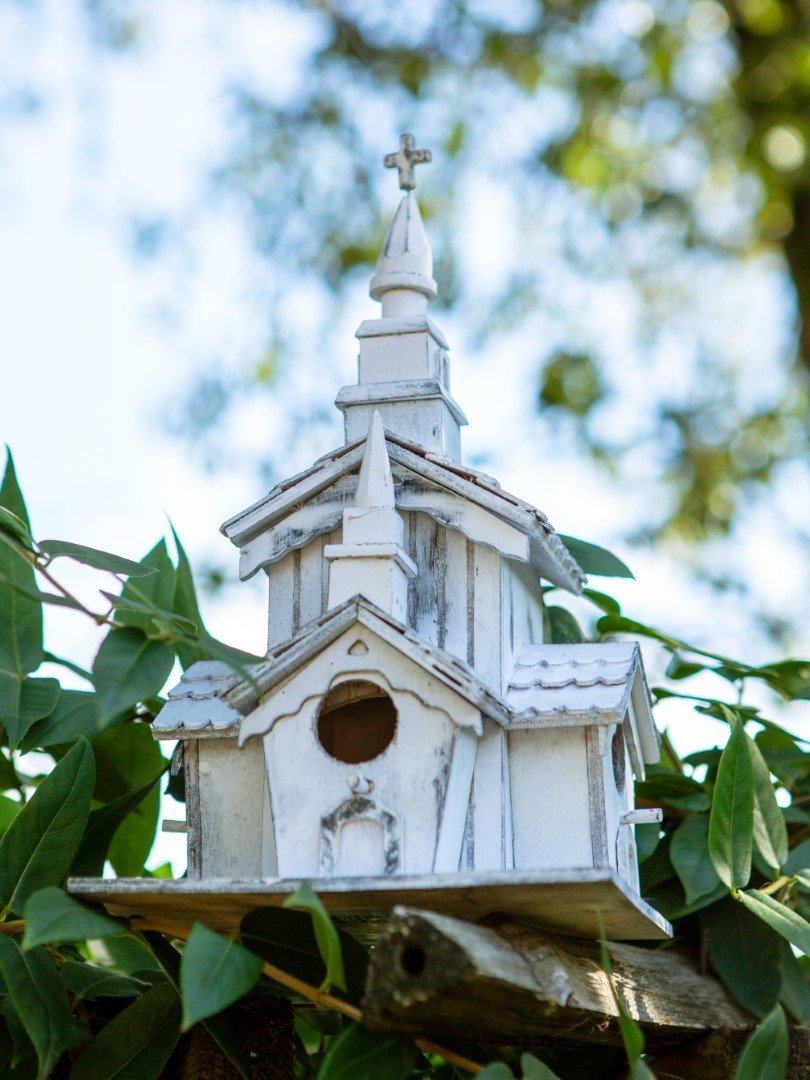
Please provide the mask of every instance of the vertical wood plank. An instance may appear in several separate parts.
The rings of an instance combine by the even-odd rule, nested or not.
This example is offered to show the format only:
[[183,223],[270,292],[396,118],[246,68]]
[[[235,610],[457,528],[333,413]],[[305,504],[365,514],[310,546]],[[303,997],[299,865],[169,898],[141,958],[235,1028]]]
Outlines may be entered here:
[[[484,733],[478,742],[474,773],[472,814],[474,867],[477,872],[504,869],[508,860],[505,854],[505,833],[508,828],[506,800],[509,788],[502,783],[505,766],[505,734],[501,728],[490,721],[484,720]],[[511,834],[508,842],[511,849]]]
[[476,544],[474,554],[474,667],[484,681],[490,684],[497,692],[501,693],[501,578],[500,555],[490,548]]
[[459,531],[447,528],[443,530],[445,538],[444,619],[444,649],[461,660],[467,660],[467,540]]
[[300,557],[300,589],[298,610],[299,628],[322,614],[323,568],[325,561],[323,557],[324,537],[318,536],[298,553]]
[[411,542],[414,552],[412,556],[417,566],[417,573],[415,579],[415,601],[412,626],[419,635],[433,644],[439,644],[439,620],[437,599],[439,590],[438,543],[437,544],[439,526],[429,515],[417,512],[415,516],[415,524],[414,537]]
[[198,740],[190,739],[183,742],[186,800],[187,840],[187,876],[191,879],[200,879],[202,871],[200,836],[200,802]]
[[460,728],[456,732],[447,787],[443,804],[433,866],[433,873],[449,873],[458,871],[470,797],[470,791],[476,755],[478,736],[468,728]]
[[610,866],[608,848],[605,798],[604,755],[602,744],[604,737],[604,730],[596,726],[585,727],[589,814],[593,865],[598,868]]
[[295,553],[290,553],[281,560],[268,568],[269,601],[268,610],[268,649],[287,640],[294,634],[293,611],[294,573]]

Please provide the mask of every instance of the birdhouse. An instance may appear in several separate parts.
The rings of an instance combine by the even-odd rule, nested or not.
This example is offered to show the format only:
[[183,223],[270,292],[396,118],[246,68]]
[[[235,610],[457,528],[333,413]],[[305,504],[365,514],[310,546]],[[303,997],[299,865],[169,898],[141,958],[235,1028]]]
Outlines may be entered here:
[[317,887],[362,891],[374,884],[465,889],[468,897],[497,883],[500,908],[510,909],[509,890],[546,883],[605,882],[648,920],[652,935],[666,933],[666,923],[640,901],[634,825],[661,815],[634,809],[633,779],[658,759],[658,740],[637,643],[549,644],[544,639],[543,582],[580,594],[586,577],[542,512],[462,462],[460,432],[466,418],[451,394],[447,342],[427,311],[436,294],[430,249],[414,194],[413,165],[430,157],[407,137],[385,164],[398,167],[403,196],[388,232],[369,291],[382,310],[359,326],[358,381],[337,393],[345,427],[345,444],[225,522],[221,531],[239,549],[241,578],[264,575],[269,598],[266,659],[244,678],[219,661],[190,666],[154,724],[156,738],[177,740],[187,788],[188,881],[282,882],[308,878]]

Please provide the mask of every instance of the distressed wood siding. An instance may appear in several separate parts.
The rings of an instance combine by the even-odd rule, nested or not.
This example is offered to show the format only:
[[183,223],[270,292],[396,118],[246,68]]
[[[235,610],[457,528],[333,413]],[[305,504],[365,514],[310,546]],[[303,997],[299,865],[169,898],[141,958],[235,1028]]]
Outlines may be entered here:
[[503,678],[505,690],[517,656],[523,647],[543,643],[543,607],[539,576],[533,567],[516,561],[503,559],[501,563],[502,601]]
[[508,733],[512,811],[515,822],[520,824],[514,831],[514,864],[516,869],[582,868],[592,866],[591,827],[586,762],[585,728],[527,730]]
[[317,536],[304,548],[291,552],[277,563],[270,565],[267,569],[269,592],[268,623],[268,649],[288,640],[310,621],[327,611],[328,579],[329,565],[322,555],[326,545],[340,542],[342,529],[337,530]]
[[483,737],[478,742],[470,804],[471,825],[470,836],[467,842],[470,866],[478,872],[511,869],[513,862],[509,774],[506,731],[489,720],[485,720]]
[[[266,776],[261,745],[255,742],[238,750],[235,738],[196,740],[200,793],[199,820],[201,877],[245,878],[252,879],[261,878],[263,871],[263,810],[268,804],[266,797]],[[267,826],[272,833],[272,819]]]

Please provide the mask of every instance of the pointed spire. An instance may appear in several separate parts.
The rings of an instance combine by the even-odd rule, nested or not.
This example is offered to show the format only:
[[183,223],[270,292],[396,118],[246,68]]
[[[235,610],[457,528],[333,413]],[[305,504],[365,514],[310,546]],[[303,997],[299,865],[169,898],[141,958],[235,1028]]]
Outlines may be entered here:
[[370,424],[356,490],[354,505],[358,507],[377,508],[395,508],[394,486],[380,412],[375,408]]
[[370,284],[370,294],[373,299],[383,302],[385,315],[385,294],[392,291],[406,290],[418,294],[419,306],[424,310],[428,301],[436,299],[437,287],[432,275],[432,254],[416,199],[409,193],[402,198],[395,214],[376,265],[377,272]]

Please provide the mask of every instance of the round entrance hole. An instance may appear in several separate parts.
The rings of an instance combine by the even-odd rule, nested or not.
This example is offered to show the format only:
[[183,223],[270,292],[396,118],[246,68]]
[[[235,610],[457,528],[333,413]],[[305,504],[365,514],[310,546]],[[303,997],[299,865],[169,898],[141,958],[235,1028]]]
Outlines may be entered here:
[[413,944],[409,944],[404,946],[400,953],[399,959],[400,966],[405,974],[415,978],[420,976],[424,970],[427,960],[426,954],[420,946]]
[[393,740],[396,732],[397,715],[393,700],[381,688],[369,682],[358,680],[341,684],[328,693],[321,706],[317,722],[317,735],[323,749],[334,759],[349,764],[358,764],[372,760],[384,752]]

